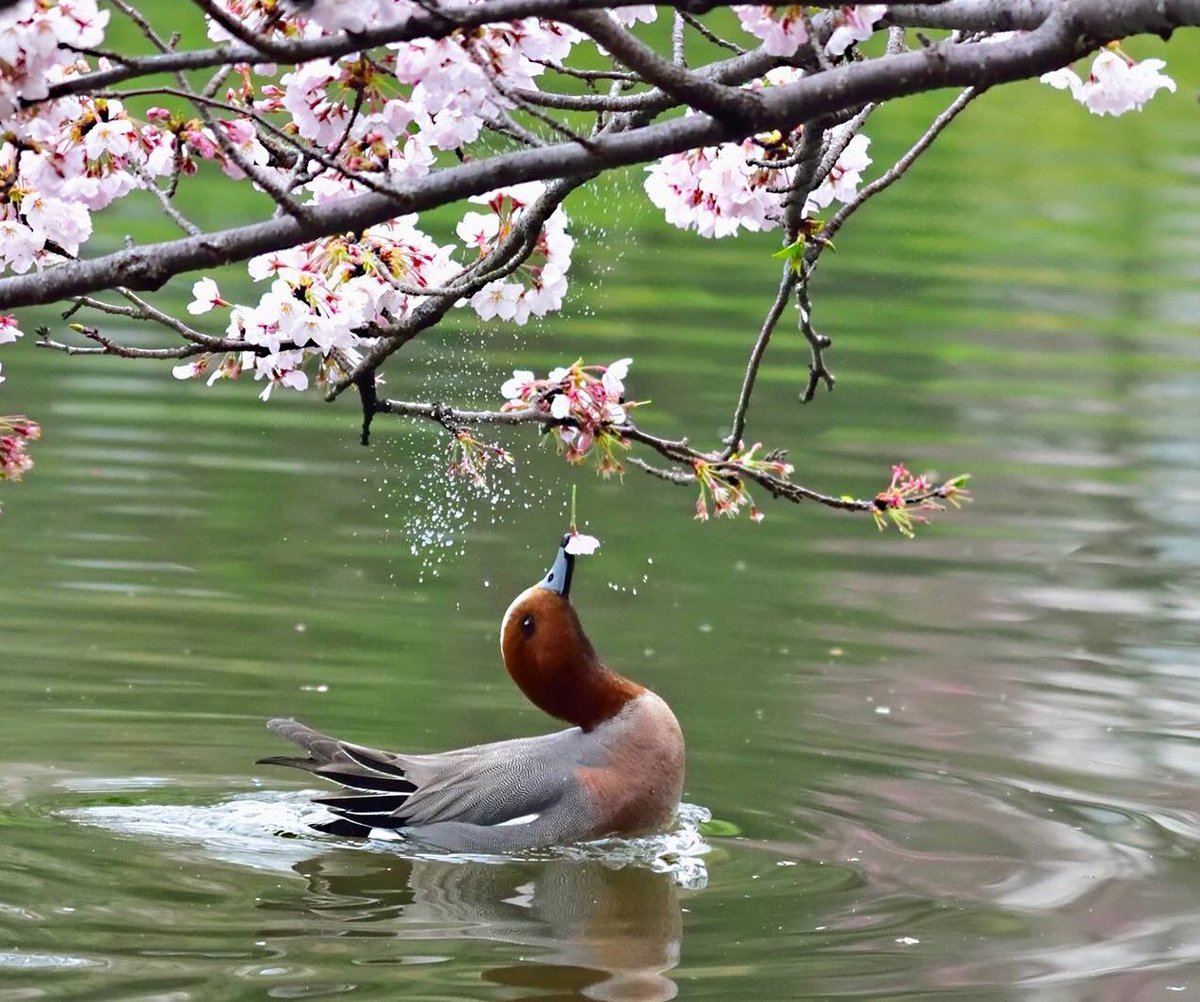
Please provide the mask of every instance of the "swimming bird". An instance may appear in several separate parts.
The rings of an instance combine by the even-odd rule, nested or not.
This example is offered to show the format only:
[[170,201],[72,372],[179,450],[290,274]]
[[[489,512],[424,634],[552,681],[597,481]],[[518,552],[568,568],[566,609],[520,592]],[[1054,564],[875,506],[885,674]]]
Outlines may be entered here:
[[503,852],[585,841],[611,835],[630,836],[660,831],[672,821],[681,797],[684,769],[684,743],[679,723],[666,702],[650,690],[605,666],[595,652],[569,599],[575,560],[565,535],[547,575],[514,599],[503,618],[500,634],[502,656],[510,677],[536,706],[573,726],[537,737],[519,738],[433,754],[412,754],[379,750],[332,738],[291,719],[271,719],[268,729],[305,749],[307,757],[269,757],[258,762],[295,767],[343,786],[335,795],[313,799],[335,817],[311,826],[322,833],[361,838],[388,832],[449,851]]

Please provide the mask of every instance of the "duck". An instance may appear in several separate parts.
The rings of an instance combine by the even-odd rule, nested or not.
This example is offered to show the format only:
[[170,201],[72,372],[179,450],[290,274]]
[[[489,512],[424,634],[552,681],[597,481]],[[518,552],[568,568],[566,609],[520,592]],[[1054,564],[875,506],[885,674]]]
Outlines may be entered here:
[[602,663],[584,629],[569,596],[576,562],[567,533],[543,579],[514,598],[503,617],[500,632],[501,655],[510,678],[533,704],[570,727],[539,736],[516,738],[431,754],[385,751],[331,737],[292,719],[271,719],[267,725],[272,732],[304,749],[305,757],[270,756],[255,763],[298,768],[340,786],[340,791],[312,800],[334,817],[309,825],[318,833],[351,838],[397,838],[447,852],[501,853],[586,842],[610,836],[631,837],[665,831],[674,820],[683,790],[685,747],[680,724],[665,699]]

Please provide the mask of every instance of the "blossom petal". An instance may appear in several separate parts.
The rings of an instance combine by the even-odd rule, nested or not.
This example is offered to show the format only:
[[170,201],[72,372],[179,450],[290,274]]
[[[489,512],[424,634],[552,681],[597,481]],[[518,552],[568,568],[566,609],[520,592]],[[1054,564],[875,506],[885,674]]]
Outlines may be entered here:
[[550,408],[551,415],[557,419],[564,419],[570,414],[571,408],[571,402],[569,397],[564,393],[558,393],[552,398]]
[[568,536],[564,548],[566,553],[573,555],[592,555],[598,550],[601,544],[599,539],[593,536],[572,531]]

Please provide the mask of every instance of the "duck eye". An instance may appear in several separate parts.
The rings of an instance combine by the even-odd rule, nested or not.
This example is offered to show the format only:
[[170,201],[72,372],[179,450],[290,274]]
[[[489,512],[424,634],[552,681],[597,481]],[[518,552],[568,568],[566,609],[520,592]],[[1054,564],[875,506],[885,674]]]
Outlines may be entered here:
[[527,639],[533,635],[535,627],[535,622],[532,614],[527,614],[520,620],[520,626],[523,634]]

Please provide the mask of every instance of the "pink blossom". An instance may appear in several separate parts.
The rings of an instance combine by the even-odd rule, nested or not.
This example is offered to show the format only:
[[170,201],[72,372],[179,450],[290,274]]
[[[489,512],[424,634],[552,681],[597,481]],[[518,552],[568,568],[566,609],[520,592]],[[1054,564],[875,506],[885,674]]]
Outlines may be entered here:
[[595,452],[599,472],[604,475],[623,472],[617,452],[629,446],[620,429],[627,421],[626,408],[637,407],[636,403],[623,404],[620,398],[631,359],[621,359],[608,366],[586,366],[580,361],[551,370],[546,379],[536,379],[530,370],[517,370],[501,388],[506,398],[503,410],[510,411],[533,407],[562,424],[557,424],[550,430],[565,451],[566,460],[573,463],[581,462],[589,453]]
[[836,200],[844,203],[853,200],[861,183],[863,171],[873,162],[867,153],[870,143],[870,138],[859,132],[847,144],[835,165],[819,187],[811,193],[809,198],[810,206],[824,208]]
[[221,296],[216,282],[212,279],[207,277],[201,279],[194,284],[192,289],[193,301],[187,305],[188,314],[200,315],[208,312],[217,307],[230,305]]
[[508,401],[524,401],[528,399],[526,395],[534,381],[534,373],[530,370],[513,370],[512,378],[506,381],[500,388],[501,395]]
[[11,315],[0,315],[0,344],[13,343],[19,338],[23,336],[23,331],[20,330],[17,319]]
[[104,155],[123,157],[130,153],[137,140],[137,130],[134,124],[126,118],[97,122],[88,132],[84,140],[84,148],[89,158],[98,159]]
[[522,291],[519,285],[501,280],[497,280],[490,283],[472,296],[470,302],[476,313],[483,320],[497,319],[510,320],[516,316],[517,304]]
[[1177,85],[1173,79],[1160,72],[1166,65],[1161,59],[1148,59],[1138,62],[1111,48],[1106,48],[1097,53],[1087,80],[1081,80],[1071,66],[1042,75],[1041,81],[1057,89],[1067,89],[1077,101],[1089,109],[1093,114],[1118,116],[1132,110],[1139,110],[1162,88],[1174,93]]
[[284,386],[299,391],[307,389],[309,383],[307,374],[298,367],[303,360],[303,352],[299,351],[278,352],[271,356],[257,358],[254,363],[256,380],[266,378],[266,385],[259,395],[261,400],[267,401],[276,385]]
[[599,549],[601,544],[598,538],[590,535],[582,534],[573,528],[568,533],[564,548],[565,552],[572,555],[592,555]]
[[837,11],[834,16],[836,26],[825,45],[826,52],[833,56],[841,56],[851,44],[865,41],[873,34],[875,24],[887,13],[887,6],[883,4],[865,4],[854,6],[846,6]]
[[768,54],[780,56],[791,56],[809,38],[803,21],[803,5],[779,6],[736,6],[732,8],[745,30],[763,42],[763,47]]
[[208,367],[208,355],[202,355],[194,360],[174,366],[172,370],[173,377],[180,380],[198,378],[206,372]]
[[481,254],[487,251],[498,234],[500,224],[499,217],[493,213],[468,212],[457,225],[456,232],[459,238],[466,246],[477,248]]
[[[13,272],[24,273],[32,266],[44,244],[45,236],[39,237],[27,226],[15,219],[0,220],[0,258]],[[0,343],[4,343],[1,335]]]
[[90,215],[83,205],[37,194],[33,194],[22,201],[21,210],[34,234],[44,240],[52,240],[60,245],[70,254],[76,254],[81,243],[90,236],[92,229]]
[[[0,480],[18,480],[34,466],[33,461],[27,452],[28,444],[41,437],[41,428],[37,423],[22,415],[0,416]],[[5,380],[0,374],[0,384]]]
[[[270,155],[267,149],[258,139],[255,125],[248,119],[239,119],[231,121],[221,121],[216,123],[225,134],[227,141],[236,149],[244,162],[256,167],[263,167],[269,163]],[[231,160],[223,160],[222,169],[225,174],[235,180],[243,178],[246,174],[239,165]]]
[[603,388],[612,399],[620,399],[624,394],[624,380],[627,376],[633,358],[622,358],[606,367],[602,379]]

